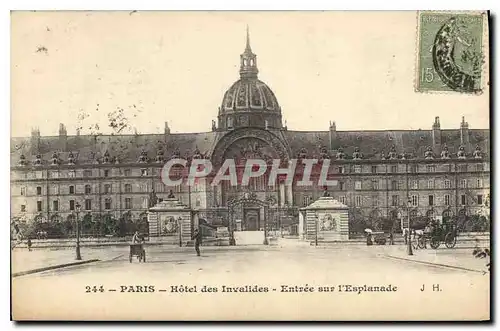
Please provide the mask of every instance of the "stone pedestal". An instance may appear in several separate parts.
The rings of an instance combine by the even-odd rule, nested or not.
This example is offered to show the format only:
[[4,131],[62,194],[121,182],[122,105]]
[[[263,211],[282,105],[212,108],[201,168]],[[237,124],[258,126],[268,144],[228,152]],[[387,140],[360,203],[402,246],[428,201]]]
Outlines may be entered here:
[[181,246],[185,246],[192,236],[192,210],[187,206],[182,204],[178,199],[173,198],[169,198],[164,200],[148,210],[149,237],[154,241],[164,236],[167,236],[175,241]]
[[330,197],[322,197],[306,207],[301,209],[301,213],[305,213],[306,231],[305,235],[307,240],[312,241],[318,240],[319,241],[341,241],[348,240],[349,236],[348,209],[349,207]]

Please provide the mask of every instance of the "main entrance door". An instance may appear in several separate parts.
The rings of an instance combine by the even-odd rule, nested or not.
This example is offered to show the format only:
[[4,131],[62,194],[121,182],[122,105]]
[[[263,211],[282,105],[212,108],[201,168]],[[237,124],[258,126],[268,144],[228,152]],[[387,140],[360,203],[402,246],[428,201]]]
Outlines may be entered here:
[[245,208],[244,211],[244,217],[243,230],[246,231],[257,231],[259,230],[260,220],[260,210],[257,208]]

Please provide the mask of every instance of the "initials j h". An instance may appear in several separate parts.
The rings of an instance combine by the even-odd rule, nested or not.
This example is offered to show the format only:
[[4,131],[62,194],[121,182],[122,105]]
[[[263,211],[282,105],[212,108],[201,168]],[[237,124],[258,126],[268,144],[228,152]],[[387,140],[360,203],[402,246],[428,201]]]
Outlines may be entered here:
[[[432,289],[434,291],[440,292],[441,290],[439,284],[433,284]],[[425,289],[425,284],[423,284],[421,289],[420,290],[420,291],[424,291]]]

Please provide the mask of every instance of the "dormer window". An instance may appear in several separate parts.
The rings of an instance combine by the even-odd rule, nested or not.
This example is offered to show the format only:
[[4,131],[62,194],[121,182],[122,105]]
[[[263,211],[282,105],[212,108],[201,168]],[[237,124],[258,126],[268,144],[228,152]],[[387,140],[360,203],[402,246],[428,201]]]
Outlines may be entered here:
[[389,153],[389,159],[397,159],[397,154],[395,146],[393,145]]
[[341,160],[344,159],[345,159],[345,153],[344,153],[342,148],[339,148],[337,153],[336,155],[337,159]]
[[361,155],[359,147],[356,147],[354,152],[353,155],[353,160],[358,160],[362,159],[362,153]]
[[70,152],[68,156],[68,164],[71,165],[75,165],[75,160],[74,156],[72,152]]
[[441,153],[441,159],[450,159],[449,150],[448,152],[448,147],[445,145],[442,152]]
[[476,148],[473,155],[475,159],[480,159],[482,158],[482,154],[481,149],[478,144],[477,146],[476,144]]
[[200,152],[198,148],[196,146],[196,148],[193,155],[193,159],[199,159],[203,158],[203,157]]
[[111,160],[109,152],[106,150],[105,154],[104,152],[103,163],[108,164],[106,163],[110,163],[110,159]]
[[304,148],[302,148],[298,154],[298,158],[301,159],[303,159],[307,157],[307,150]]
[[20,156],[19,165],[22,166],[26,166],[27,164],[27,162],[25,156],[23,154]]
[[59,163],[59,159],[57,153],[54,152],[51,159],[51,165],[54,166],[58,165]]
[[35,166],[41,166],[42,164],[42,159],[40,154],[37,154],[34,163]]
[[457,157],[460,159],[464,159],[466,158],[466,154],[464,146],[460,146],[459,149],[459,151],[457,153]]
[[158,163],[163,163],[164,161],[164,154],[162,150],[160,148],[157,152],[157,154],[155,158],[155,161]]
[[139,158],[139,162],[142,163],[146,163],[148,161],[147,152],[143,150],[141,153],[141,154]]
[[429,146],[428,146],[424,154],[425,159],[433,159],[434,157],[434,155],[431,147]]

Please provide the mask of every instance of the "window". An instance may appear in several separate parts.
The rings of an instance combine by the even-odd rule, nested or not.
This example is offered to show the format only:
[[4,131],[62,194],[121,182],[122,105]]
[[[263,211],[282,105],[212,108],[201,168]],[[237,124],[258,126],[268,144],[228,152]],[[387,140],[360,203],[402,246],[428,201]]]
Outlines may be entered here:
[[394,206],[398,206],[399,204],[399,200],[397,195],[392,195],[391,203],[393,203],[390,205]]
[[53,211],[58,211],[59,209],[59,202],[58,200],[54,200],[53,203]]
[[110,194],[111,192],[111,184],[105,184],[104,187],[104,194]]
[[372,180],[372,186],[373,190],[378,190],[379,188],[379,184],[378,180]]
[[42,211],[42,201],[37,201],[37,211],[40,212]]
[[104,177],[109,177],[110,171],[111,170],[105,169],[104,172]]
[[147,176],[148,174],[148,169],[141,169],[141,176]]
[[398,172],[397,165],[391,165],[390,170],[391,173],[396,173]]
[[374,196],[372,199],[372,206],[375,207],[379,206],[379,200],[377,196]]
[[129,169],[124,169],[124,176],[128,177],[131,176],[131,170]]
[[59,172],[57,171],[53,171],[51,172],[50,173],[50,177],[53,178],[59,178]]
[[75,187],[73,186],[69,186],[69,194],[75,194]]
[[482,164],[477,164],[476,167],[476,171],[484,171],[484,165]]
[[428,183],[427,187],[428,185],[428,189],[434,189],[434,179],[429,179],[427,185]]
[[429,195],[428,198],[428,204],[429,206],[433,206],[434,204],[434,197],[433,195]]
[[51,188],[52,194],[57,195],[59,194],[59,186],[55,185],[51,186]]
[[143,198],[142,207],[143,208],[148,208],[148,198]]
[[106,198],[108,199],[105,199],[105,208],[106,210],[110,210],[111,208],[111,204],[112,202],[110,198]]
[[426,168],[427,172],[436,172],[436,166],[434,165],[427,165]]
[[[141,192],[145,192],[144,193],[148,192],[148,187],[147,183],[142,183],[141,186]],[[198,186],[196,183],[195,186],[193,189],[193,191],[197,191],[196,190]]]
[[75,202],[74,200],[70,200],[69,203],[71,212],[72,211],[76,210],[75,209]]
[[72,170],[68,172],[68,176],[69,178],[73,178],[76,177],[76,172],[73,170]]
[[132,209],[132,199],[130,198],[125,198],[125,209]]
[[21,187],[20,190],[20,194],[21,196],[25,196],[26,194],[26,187]]
[[356,196],[355,199],[355,205],[357,206],[361,206],[362,204],[362,197],[360,196]]
[[197,197],[196,202],[196,207],[200,207],[201,205],[201,201],[199,197]]
[[355,165],[354,168],[354,172],[357,173],[361,173],[361,166],[359,165]]
[[371,171],[373,174],[377,173],[377,166],[371,166]]
[[410,167],[410,172],[413,173],[417,173],[417,165],[415,164],[411,164]]
[[450,205],[450,195],[446,195],[444,196],[445,200],[444,198],[445,202],[445,205],[448,206]]
[[444,182],[445,189],[450,189],[451,187],[451,181],[446,179]]
[[478,188],[482,188],[483,186],[482,179],[477,179],[476,182],[476,187]]
[[362,182],[360,181],[356,181],[355,184],[355,190],[361,190],[362,188]]
[[35,178],[39,178],[37,179],[43,178],[43,173],[41,171],[37,171],[35,174]]
[[415,207],[418,206],[418,200],[419,200],[417,195],[412,195],[410,199],[410,201],[411,205]]
[[[155,191],[158,192],[164,192],[165,190],[165,185],[162,183],[156,183],[156,187]],[[262,177],[258,177],[259,183],[259,190],[264,190],[266,189],[265,186],[264,178]]]
[[411,181],[411,189],[418,189],[418,181]]
[[37,191],[37,195],[42,195],[42,187],[38,186],[36,189]]
[[467,164],[462,164],[458,166],[458,170],[461,172],[467,172]]
[[342,190],[340,191],[344,190],[345,186],[343,181],[342,183],[340,180],[339,185],[339,190]]
[[398,190],[398,182],[396,181],[391,181],[391,190]]
[[338,172],[339,174],[343,174],[344,172],[344,167],[343,166],[339,166],[338,168]]
[[483,200],[483,195],[477,195],[477,203],[478,205],[482,205],[484,201]]
[[84,170],[83,175],[85,177],[92,177],[92,170]]
[[23,212],[26,212],[26,205],[21,205],[21,210],[19,211]]
[[341,196],[340,195],[339,200],[342,204],[346,204],[346,197],[345,196]]
[[131,193],[132,191],[132,185],[130,184],[125,184],[125,192],[127,193]]
[[91,210],[92,208],[92,201],[90,199],[86,199],[85,202],[85,210]]
[[87,184],[86,186],[85,184],[85,194],[91,194],[91,185]]
[[467,179],[462,179],[460,183],[462,189],[463,188],[467,188]]
[[466,200],[466,195],[461,195],[461,205],[466,205],[467,199]]

